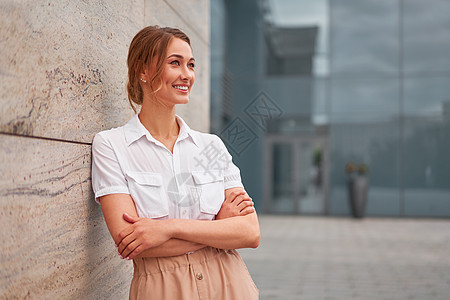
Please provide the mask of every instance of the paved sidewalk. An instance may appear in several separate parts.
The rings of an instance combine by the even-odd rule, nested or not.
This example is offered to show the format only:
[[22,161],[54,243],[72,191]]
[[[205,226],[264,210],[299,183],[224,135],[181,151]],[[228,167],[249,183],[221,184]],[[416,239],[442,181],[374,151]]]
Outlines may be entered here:
[[345,218],[274,216],[262,215],[260,219],[262,237],[259,249],[247,249],[239,250],[260,292],[260,300],[277,299],[283,300],[296,299],[395,299],[446,300],[450,299],[450,220],[436,219],[396,219],[368,218],[361,220]]

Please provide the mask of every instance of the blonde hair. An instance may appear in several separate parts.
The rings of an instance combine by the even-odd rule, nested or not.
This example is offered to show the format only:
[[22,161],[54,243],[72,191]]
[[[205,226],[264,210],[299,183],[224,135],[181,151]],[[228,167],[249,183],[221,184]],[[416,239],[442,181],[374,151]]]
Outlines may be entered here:
[[136,113],[136,108],[134,104],[138,105],[142,105],[143,99],[143,91],[139,82],[142,71],[152,63],[154,67],[149,83],[153,93],[156,93],[162,86],[161,75],[163,70],[165,57],[169,43],[174,38],[179,38],[186,42],[190,45],[190,40],[188,36],[179,29],[169,27],[149,26],[139,31],[135,36],[130,44],[127,61],[128,69],[128,77],[127,86],[128,99],[132,108]]

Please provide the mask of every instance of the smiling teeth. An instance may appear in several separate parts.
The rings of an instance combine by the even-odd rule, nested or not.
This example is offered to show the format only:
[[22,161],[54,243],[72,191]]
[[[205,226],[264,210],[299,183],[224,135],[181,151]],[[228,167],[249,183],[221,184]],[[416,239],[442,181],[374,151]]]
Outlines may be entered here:
[[186,86],[174,86],[174,88],[184,90],[188,90],[188,87]]

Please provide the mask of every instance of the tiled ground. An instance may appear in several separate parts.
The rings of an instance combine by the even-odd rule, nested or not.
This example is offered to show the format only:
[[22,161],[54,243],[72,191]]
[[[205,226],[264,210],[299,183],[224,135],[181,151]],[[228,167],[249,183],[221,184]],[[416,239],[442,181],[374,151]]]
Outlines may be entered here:
[[262,236],[259,249],[245,249],[240,251],[254,280],[260,291],[260,300],[277,299],[283,300],[296,299],[415,299],[426,300],[431,299],[450,300],[450,220],[424,219],[398,219],[368,218],[360,220],[345,218],[272,216],[262,215],[260,221]]

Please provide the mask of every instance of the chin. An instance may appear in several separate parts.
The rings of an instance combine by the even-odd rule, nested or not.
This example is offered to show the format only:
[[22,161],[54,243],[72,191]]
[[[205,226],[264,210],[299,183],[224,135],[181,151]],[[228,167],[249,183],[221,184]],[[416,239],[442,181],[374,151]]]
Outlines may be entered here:
[[174,105],[178,105],[187,104],[189,103],[189,99],[187,98],[188,99],[184,98],[186,99],[181,99],[177,98],[179,99],[170,99],[172,100],[167,103],[167,104]]
[[179,104],[188,104],[189,103],[189,99],[186,99],[179,101],[178,105]]

